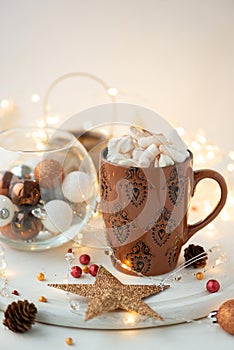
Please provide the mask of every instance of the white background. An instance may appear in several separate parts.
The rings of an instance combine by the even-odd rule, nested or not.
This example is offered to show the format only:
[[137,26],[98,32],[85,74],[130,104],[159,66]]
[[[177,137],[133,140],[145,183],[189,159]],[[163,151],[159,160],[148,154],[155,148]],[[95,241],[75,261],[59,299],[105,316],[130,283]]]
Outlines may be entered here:
[[[61,75],[75,71],[85,71],[99,76],[120,91],[119,100],[127,102],[140,104],[153,109],[173,124],[182,126],[187,130],[193,132],[200,128],[204,129],[209,140],[216,143],[225,151],[233,148],[234,76],[234,0],[228,0],[108,0],[0,0],[0,99],[11,98],[18,107],[17,113],[10,116],[12,120],[4,118],[4,113],[0,114],[0,130],[7,125],[22,124],[35,124],[41,119],[43,112],[43,99],[50,84]],[[233,349],[233,337],[223,332],[219,326],[211,326],[206,323],[195,323],[162,328],[122,332],[78,330],[39,325],[30,333],[21,336],[13,334],[0,327],[1,341],[1,349],[41,349],[41,347],[63,349],[67,348],[64,340],[68,335],[75,339],[76,347],[81,349],[141,349],[147,346],[147,349],[220,349],[222,345],[226,349]],[[73,114],[84,108],[108,101],[103,91],[86,79],[75,78],[60,85],[51,98],[51,108],[62,117]],[[30,100],[33,93],[38,93],[41,98],[40,103],[34,104]]]
[[[116,1],[110,0],[33,0],[9,1],[0,0],[0,31],[1,35],[0,52],[0,99],[12,98],[19,109],[20,117],[14,123],[30,122],[35,125],[42,115],[43,98],[50,84],[58,77],[74,71],[85,71],[96,75],[105,80],[111,86],[116,86],[120,90],[119,100],[143,105],[152,108],[173,124],[182,126],[188,131],[194,132],[200,128],[204,129],[209,141],[216,143],[225,151],[233,148],[234,76],[234,0],[137,0]],[[52,110],[62,116],[72,115],[82,109],[108,101],[104,91],[93,82],[83,78],[73,78],[62,83],[54,90],[50,101]],[[32,93],[39,93],[41,100],[37,105],[31,102]]]

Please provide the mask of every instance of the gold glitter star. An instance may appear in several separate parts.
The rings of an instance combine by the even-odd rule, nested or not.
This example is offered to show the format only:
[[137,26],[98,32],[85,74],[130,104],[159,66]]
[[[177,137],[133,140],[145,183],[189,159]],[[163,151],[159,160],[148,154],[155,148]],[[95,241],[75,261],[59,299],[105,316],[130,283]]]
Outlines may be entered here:
[[160,286],[152,285],[133,285],[123,284],[107,270],[102,266],[100,266],[94,284],[48,284],[48,286],[56,288],[85,297],[89,298],[88,307],[86,313],[85,320],[89,320],[106,312],[113,311],[117,309],[120,309],[128,311],[135,311],[142,315],[152,317],[158,320],[162,320],[162,317],[155,312],[155,311],[142,301],[143,298],[156,294],[170,287],[167,285]]

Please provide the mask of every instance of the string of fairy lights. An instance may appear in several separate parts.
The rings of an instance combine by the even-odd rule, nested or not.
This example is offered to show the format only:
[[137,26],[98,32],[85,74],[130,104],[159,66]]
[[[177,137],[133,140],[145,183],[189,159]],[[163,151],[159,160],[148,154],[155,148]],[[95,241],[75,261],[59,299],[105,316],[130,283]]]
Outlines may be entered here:
[[[234,150],[231,150],[224,155],[217,144],[210,142],[205,135],[205,131],[201,129],[193,133],[189,133],[182,127],[176,127],[177,131],[189,147],[189,148],[196,156],[194,159],[194,168],[200,169],[204,167],[218,167],[220,171],[226,178],[229,190],[228,197],[225,207],[221,212],[219,218],[223,222],[234,221]],[[8,289],[7,274],[7,267],[5,253],[3,246],[0,243],[0,295],[4,297],[8,297],[10,293]],[[42,118],[38,118],[37,122],[37,126],[43,128],[46,126],[55,127],[61,120],[60,116],[52,114],[44,105],[44,113]],[[5,98],[0,101],[0,123],[2,118],[7,119],[6,117],[10,115],[14,115],[15,103],[12,98]],[[192,209],[195,215],[199,210],[203,212],[204,215],[209,214],[213,206],[212,198],[210,199],[204,196],[199,202],[199,209],[196,205],[196,201]],[[110,87],[106,84],[101,82],[101,83],[112,102],[115,102],[118,95],[118,89],[114,87]],[[30,97],[30,102],[37,105],[42,99],[40,95],[34,92]],[[137,320],[135,315],[130,314],[125,321],[126,325],[131,325],[136,324]],[[224,263],[223,254],[217,256],[214,264],[209,268],[213,269],[217,267],[220,263]],[[69,299],[71,309],[76,312],[81,307],[73,299]],[[176,280],[180,268],[184,270],[184,265],[178,268],[168,277]],[[212,234],[215,230],[215,225],[212,223],[208,225],[208,232]],[[46,105],[47,105],[49,93],[54,86],[53,83],[47,93]],[[128,269],[128,267],[117,261],[124,268]],[[107,251],[107,255],[111,255],[111,252]],[[68,261],[69,268],[71,261]],[[200,217],[200,212],[196,214]]]
[[[178,133],[188,145],[190,150],[197,156],[194,159],[194,169],[200,169],[206,167],[216,167],[225,177],[227,181],[229,190],[226,204],[220,215],[221,219],[226,222],[227,221],[234,220],[234,150],[230,150],[228,153],[223,154],[218,144],[210,142],[207,138],[204,130],[200,129],[192,133],[188,133],[183,127],[180,126],[175,128]],[[44,99],[42,99],[38,93],[33,93],[30,97],[31,104],[37,104],[43,100],[43,116],[36,120],[37,126],[42,128],[47,126],[50,127],[56,127],[62,120],[61,116],[53,114],[49,109],[49,97],[55,86],[63,80],[76,76],[84,76],[93,79],[101,85],[105,92],[112,102],[116,102],[119,92],[117,88],[111,87],[105,82],[99,78],[88,73],[80,72],[76,72],[64,75],[55,80],[49,87],[47,91]],[[9,120],[9,117],[14,118],[14,111],[16,106],[12,98],[5,98],[0,101],[0,126],[1,124],[1,120]],[[200,207],[204,213],[209,213],[213,205],[212,200],[206,199],[200,199]]]

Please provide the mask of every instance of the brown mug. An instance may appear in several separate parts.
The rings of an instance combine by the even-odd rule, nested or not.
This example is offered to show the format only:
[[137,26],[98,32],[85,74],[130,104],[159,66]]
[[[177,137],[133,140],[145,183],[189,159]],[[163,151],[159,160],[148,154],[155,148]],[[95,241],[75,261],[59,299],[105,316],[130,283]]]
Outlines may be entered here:
[[[127,273],[138,273],[149,276],[164,274],[173,270],[176,266],[182,246],[198,231],[211,222],[219,213],[225,204],[227,196],[227,186],[224,177],[216,171],[207,169],[193,171],[193,154],[189,151],[190,155],[184,162],[160,168],[142,168],[131,166],[124,166],[106,161],[107,148],[102,152],[99,176],[100,180],[101,209],[105,227],[106,239],[114,254],[112,258],[113,263],[118,270]],[[205,178],[214,179],[219,185],[221,190],[220,199],[211,213],[204,219],[192,225],[188,224],[188,211],[190,202],[198,182]],[[126,264],[130,269],[126,270],[121,265]]]

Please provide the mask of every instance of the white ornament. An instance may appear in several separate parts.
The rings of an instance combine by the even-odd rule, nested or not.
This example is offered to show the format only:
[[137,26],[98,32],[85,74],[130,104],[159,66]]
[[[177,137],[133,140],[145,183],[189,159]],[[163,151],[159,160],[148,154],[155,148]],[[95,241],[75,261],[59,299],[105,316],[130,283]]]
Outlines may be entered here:
[[49,231],[53,233],[57,233],[66,231],[71,225],[73,218],[73,212],[69,204],[61,200],[53,200],[45,204],[45,211],[46,217],[43,221],[44,227]]
[[14,206],[11,200],[7,197],[3,195],[0,195],[0,227],[8,225],[12,220],[14,215]]
[[68,200],[72,202],[79,203],[85,201],[87,201],[90,197],[93,191],[91,179],[89,175],[83,172],[79,171],[74,171],[70,173],[69,173],[65,178],[62,185],[62,190],[64,195]]

